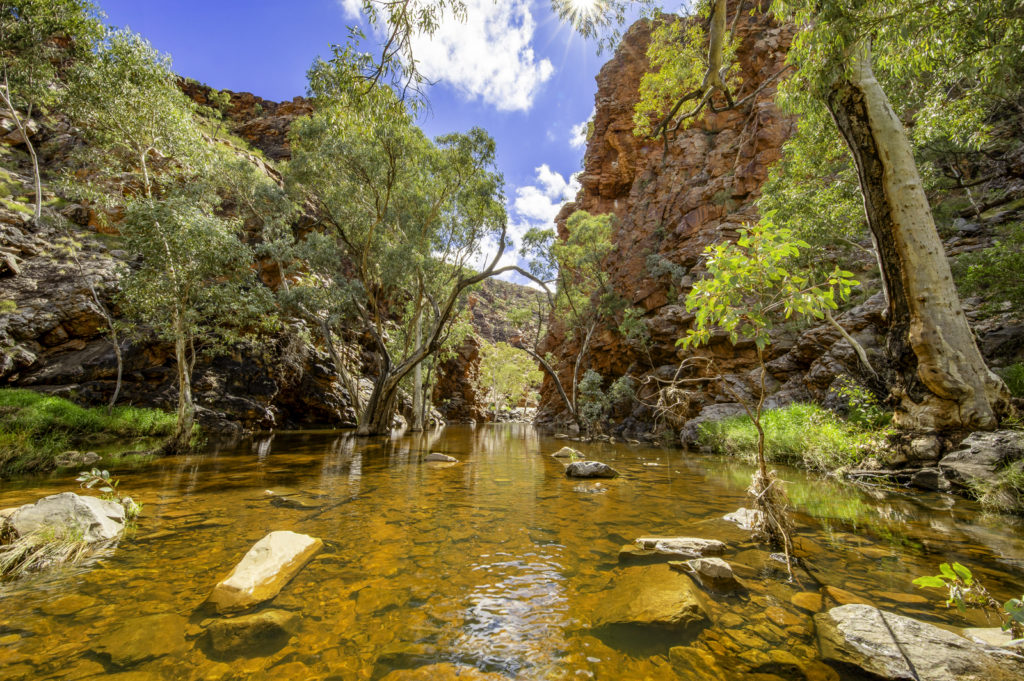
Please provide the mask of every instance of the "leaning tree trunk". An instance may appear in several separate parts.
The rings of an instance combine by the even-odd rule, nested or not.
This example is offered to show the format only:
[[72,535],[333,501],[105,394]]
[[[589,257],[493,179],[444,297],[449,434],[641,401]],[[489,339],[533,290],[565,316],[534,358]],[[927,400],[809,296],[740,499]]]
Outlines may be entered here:
[[[415,432],[424,430],[424,419],[423,415],[424,407],[424,392],[422,368],[422,363],[417,363],[413,371],[414,375],[413,382],[413,407],[412,422],[410,425],[410,430]],[[415,330],[415,341],[417,348],[422,342],[422,311],[417,315]]]
[[375,382],[373,390],[360,418],[357,432],[359,436],[385,434],[390,433],[396,409],[400,381],[385,373]]
[[833,84],[826,103],[852,154],[857,168],[867,219],[874,240],[888,304],[887,354],[894,373],[892,391],[896,401],[894,424],[909,431],[958,432],[995,429],[1009,405],[1007,388],[984,362],[962,308],[942,242],[939,238],[906,132],[872,71],[870,51],[866,48],[854,58],[851,74]]

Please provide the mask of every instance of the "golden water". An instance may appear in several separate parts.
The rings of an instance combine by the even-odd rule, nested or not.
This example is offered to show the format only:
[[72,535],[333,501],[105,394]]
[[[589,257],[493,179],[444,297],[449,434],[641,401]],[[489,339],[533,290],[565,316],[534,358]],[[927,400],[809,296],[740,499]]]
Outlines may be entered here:
[[[721,516],[743,505],[750,468],[734,461],[658,448],[594,443],[573,445],[620,470],[622,478],[598,482],[566,480],[560,462],[547,456],[563,444],[524,426],[450,427],[439,432],[396,439],[358,439],[342,432],[286,433],[118,473],[122,490],[145,504],[136,532],[89,563],[0,585],[0,679],[220,679],[329,680],[405,678],[393,670],[424,668],[416,678],[450,679],[456,664],[508,679],[704,679],[699,670],[671,667],[668,648],[687,644],[712,653],[725,673],[738,679],[837,679],[836,673],[816,659],[811,614],[790,602],[795,594],[820,588],[802,571],[800,584],[787,582],[782,565]],[[985,518],[974,503],[937,494],[869,492],[783,469],[798,512],[799,544],[817,579],[884,608],[953,627],[986,624],[941,608],[941,594],[918,591],[909,580],[936,572],[939,561],[958,560],[970,566],[999,600],[1024,592],[1024,538],[1006,518]],[[721,538],[747,590],[731,595],[711,594],[713,623],[701,632],[681,633],[590,629],[590,614],[618,571],[618,548],[643,534]],[[291,640],[234,660],[211,659],[202,643],[206,614],[197,610],[215,583],[267,532],[282,528],[323,538],[328,547],[266,606],[299,613],[298,629]],[[173,653],[120,668],[95,649],[103,635],[154,613],[175,613],[189,619],[185,640]],[[0,488],[0,509],[75,487],[71,477],[4,482]],[[422,464],[418,457],[433,450],[460,458],[457,465]]]

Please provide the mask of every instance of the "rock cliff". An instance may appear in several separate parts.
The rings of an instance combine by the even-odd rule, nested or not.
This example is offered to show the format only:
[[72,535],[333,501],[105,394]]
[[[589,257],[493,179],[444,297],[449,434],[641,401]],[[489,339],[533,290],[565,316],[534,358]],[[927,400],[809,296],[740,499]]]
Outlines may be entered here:
[[[680,363],[693,355],[713,358],[733,391],[750,396],[759,392],[756,354],[752,344],[733,345],[723,336],[714,337],[708,347],[684,353],[674,345],[694,319],[683,306],[686,293],[703,270],[701,257],[706,245],[737,238],[737,230],[758,220],[757,202],[771,164],[781,157],[782,146],[795,129],[795,120],[775,106],[776,81],[759,88],[783,69],[793,28],[777,24],[766,12],[741,13],[736,28],[741,84],[736,100],[757,92],[749,103],[732,110],[708,114],[667,141],[638,138],[633,133],[633,110],[641,78],[648,67],[646,54],[652,24],[641,20],[627,31],[617,51],[597,76],[596,112],[579,179],[582,187],[574,202],[565,205],[555,220],[563,237],[567,219],[575,210],[614,214],[613,251],[605,263],[613,289],[632,307],[641,309],[649,338],[627,342],[612,319],[596,332],[585,363],[609,381],[626,374],[637,379],[639,403],[614,413],[612,429],[635,436],[669,428],[691,441],[699,421],[731,415],[742,410],[722,384],[698,366],[678,375],[688,381],[684,389],[660,404],[657,389],[676,376]],[[832,384],[841,373],[864,378],[854,350],[831,325],[777,328],[768,358],[768,408],[803,399],[829,403]],[[864,283],[854,306],[835,318],[875,361],[881,359],[885,308],[872,258],[865,258],[856,276]],[[1008,339],[1024,330],[1019,319],[1007,314],[979,321],[974,328],[987,359],[1019,357],[1024,348],[1008,346]],[[545,378],[538,424],[566,428],[568,419],[552,380]],[[577,343],[554,321],[541,349],[562,358],[576,357]],[[957,227],[945,243],[952,256],[964,248],[984,247],[972,240],[976,234]],[[989,234],[992,225],[982,221],[967,228]],[[975,317],[971,301],[966,302],[969,319]],[[564,385],[572,379],[568,369],[562,376]]]

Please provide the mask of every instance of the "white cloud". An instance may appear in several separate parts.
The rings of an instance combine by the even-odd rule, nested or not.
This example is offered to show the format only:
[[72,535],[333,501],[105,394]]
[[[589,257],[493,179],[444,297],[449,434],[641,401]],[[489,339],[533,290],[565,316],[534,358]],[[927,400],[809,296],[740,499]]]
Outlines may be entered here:
[[[532,46],[536,25],[530,9],[530,0],[465,0],[466,14],[464,22],[446,13],[433,35],[416,34],[412,40],[412,50],[420,70],[429,80],[446,82],[470,99],[479,99],[501,111],[524,111],[530,109],[541,86],[553,75],[554,67],[547,58],[538,58]],[[361,0],[336,0],[347,18],[359,18]]]
[[[571,127],[570,145],[574,148],[582,148],[586,145],[587,139],[587,133],[588,123],[593,120],[596,113],[596,108],[591,111],[590,116],[585,120]],[[357,0],[342,0],[346,2],[354,2]]]

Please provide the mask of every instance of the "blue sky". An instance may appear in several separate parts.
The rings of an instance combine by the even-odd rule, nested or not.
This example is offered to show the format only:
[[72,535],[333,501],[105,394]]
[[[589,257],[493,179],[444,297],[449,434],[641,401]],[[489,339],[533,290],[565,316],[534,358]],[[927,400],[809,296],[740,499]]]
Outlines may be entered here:
[[[592,114],[596,87],[594,77],[607,56],[597,56],[594,43],[585,41],[551,12],[548,0],[467,0],[467,22],[445,22],[433,39],[420,38],[415,46],[417,59],[436,84],[429,91],[431,110],[420,123],[430,136],[480,126],[488,130],[497,142],[497,161],[506,181],[511,230],[514,238],[531,225],[548,225],[561,204],[576,193],[572,175],[580,170],[583,151],[579,128]],[[357,0],[97,0],[111,25],[129,27],[172,56],[176,72],[218,88],[249,92],[279,102],[306,93],[306,71],[316,56],[329,54],[328,44],[345,42],[348,25],[356,21]]]

